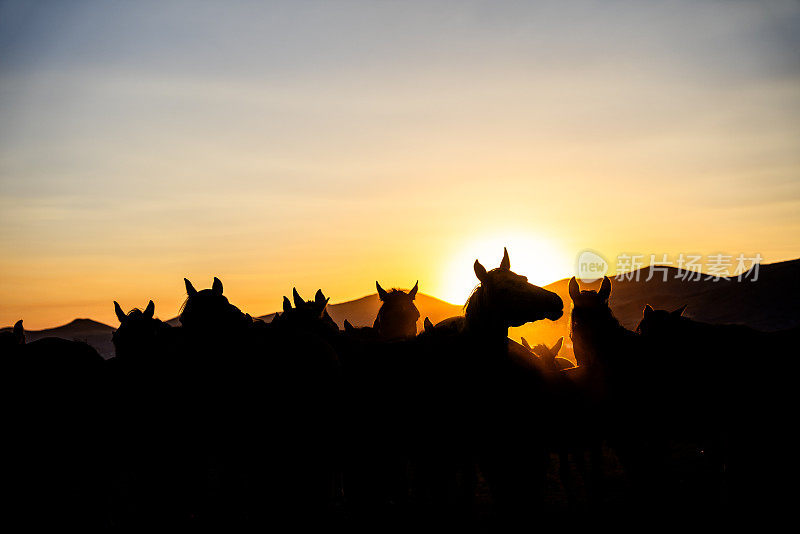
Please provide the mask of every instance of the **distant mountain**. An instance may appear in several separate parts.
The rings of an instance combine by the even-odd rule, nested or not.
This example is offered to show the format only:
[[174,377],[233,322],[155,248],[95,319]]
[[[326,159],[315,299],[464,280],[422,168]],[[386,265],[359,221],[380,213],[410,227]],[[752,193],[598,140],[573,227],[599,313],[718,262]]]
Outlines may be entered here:
[[68,324],[48,329],[40,330],[24,330],[26,342],[31,342],[46,337],[56,337],[65,339],[85,342],[92,346],[105,358],[113,356],[114,351],[111,336],[115,329],[111,326],[88,319],[76,319]]
[[[742,324],[766,331],[795,327],[800,323],[800,259],[760,266],[757,281],[729,279],[689,281],[681,280],[682,271],[667,267],[667,280],[659,272],[648,282],[649,269],[645,268],[631,276],[629,280],[612,280],[613,287],[610,304],[615,314],[624,326],[633,330],[639,321],[644,305],[648,303],[658,309],[674,309],[685,304],[689,306],[684,315],[705,322]],[[549,290],[558,293],[565,303],[565,314],[557,321],[545,320],[511,329],[510,336],[518,341],[522,335],[531,343],[546,343],[551,345],[561,336],[565,337],[563,355],[572,358],[572,347],[569,338],[570,301],[568,294],[568,278],[544,286]],[[88,319],[77,319],[66,325],[39,331],[25,331],[28,341],[50,336],[85,341],[93,346],[106,358],[113,355],[111,336],[113,327]],[[381,304],[375,293],[355,300],[329,305],[328,312],[342,329],[345,318],[356,326],[371,326]],[[416,302],[421,315],[417,330],[422,331],[422,322],[426,316],[436,323],[446,318],[462,314],[462,307],[419,293]],[[598,289],[599,281],[592,284],[581,284],[582,289]],[[271,313],[258,318],[269,322],[275,314]],[[175,318],[166,322],[177,326],[179,321]]]

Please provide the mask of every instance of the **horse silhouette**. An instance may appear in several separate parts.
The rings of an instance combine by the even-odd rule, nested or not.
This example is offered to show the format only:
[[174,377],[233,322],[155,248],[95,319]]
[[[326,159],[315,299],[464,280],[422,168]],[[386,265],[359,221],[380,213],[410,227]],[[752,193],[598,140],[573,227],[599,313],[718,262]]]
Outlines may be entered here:
[[508,328],[543,319],[556,320],[563,314],[563,303],[558,295],[529,283],[525,277],[511,271],[509,253],[505,250],[499,267],[488,271],[477,259],[473,265],[475,274],[480,283],[466,303],[464,316],[447,319],[436,325],[432,333],[430,360],[427,365],[429,387],[422,388],[427,398],[419,404],[430,407],[421,417],[417,455],[426,479],[431,481],[426,493],[435,496],[431,508],[458,511],[472,506],[476,477],[476,465],[487,482],[497,510],[504,517],[520,517],[541,503],[546,469],[544,437],[539,434],[531,421],[544,393],[544,380],[538,367],[523,347],[508,342]]
[[420,315],[414,303],[418,288],[418,282],[408,293],[396,288],[386,292],[376,280],[378,296],[382,303],[372,327],[356,328],[346,321],[344,336],[346,347],[343,351],[343,366],[348,406],[347,432],[348,442],[345,457],[345,495],[355,515],[362,521],[374,522],[383,514],[395,514],[408,505],[409,480],[407,471],[409,462],[408,439],[401,429],[408,427],[408,406],[404,399],[414,387],[408,376],[417,352],[415,344],[406,342],[413,340],[416,334],[416,323]]
[[378,341],[380,338],[378,333],[374,327],[370,326],[356,327],[351,324],[346,318],[343,323],[344,334],[351,339],[365,341]]
[[218,333],[233,330],[240,330],[253,324],[252,318],[248,315],[243,313],[235,306],[231,304],[223,294],[223,286],[219,278],[214,277],[212,288],[197,291],[188,279],[184,279],[187,294],[187,298],[182,306],[179,318],[181,325],[194,332],[203,333],[204,337]]
[[543,344],[538,344],[534,347],[530,346],[526,339],[523,336],[520,343],[529,351],[542,361],[543,365],[550,371],[559,371],[573,367],[573,363],[566,359],[557,356],[563,344],[563,337],[559,338],[553,346],[549,347]]
[[548,449],[558,455],[559,476],[565,491],[568,509],[577,511],[579,503],[579,492],[570,464],[570,458],[574,461],[585,485],[588,504],[593,507],[598,505],[601,494],[603,480],[602,467],[602,434],[596,418],[596,399],[586,385],[582,371],[577,368],[568,360],[557,357],[563,343],[563,336],[551,348],[541,343],[532,348],[523,337],[522,345],[536,357],[543,367],[547,382],[548,399],[546,404],[554,408],[545,412],[541,425],[546,428]]
[[262,477],[256,481],[249,475],[256,453],[253,449],[259,431],[253,425],[258,419],[258,411],[267,405],[255,396],[260,393],[259,381],[264,379],[268,355],[261,334],[262,326],[224,297],[222,283],[216,276],[210,289],[196,290],[188,279],[184,279],[187,295],[179,316],[185,363],[183,381],[188,399],[186,420],[193,426],[194,441],[190,452],[197,467],[195,477],[207,480],[198,487],[203,489],[191,498],[204,515],[203,521],[214,522],[224,517],[239,517],[254,513],[251,500],[244,498],[251,484],[263,484]]
[[166,332],[172,330],[169,325],[154,317],[155,305],[151,299],[143,311],[134,307],[127,315],[123,312],[118,302],[114,301],[115,314],[121,325],[112,334],[112,340],[115,350],[115,357],[122,359],[154,357],[158,354],[167,358],[165,347],[161,345],[165,340]]
[[4,481],[9,492],[8,511],[21,517],[28,527],[39,528],[68,525],[98,528],[104,525],[103,501],[105,453],[97,446],[105,437],[103,423],[106,419],[104,411],[103,360],[94,348],[83,342],[49,337],[26,343],[22,321],[18,321],[10,333],[1,337],[4,356],[3,390],[14,409],[5,420],[7,458],[14,458],[6,466]]
[[0,331],[0,355],[13,354],[17,352],[20,346],[25,344],[24,330],[22,320],[18,320],[11,329]]
[[283,309],[260,333],[265,351],[262,363],[253,374],[257,381],[249,387],[256,393],[256,400],[249,403],[262,407],[261,413],[254,413],[253,418],[267,417],[268,426],[261,435],[254,436],[254,442],[262,445],[253,451],[263,456],[260,469],[268,486],[255,489],[260,498],[268,502],[263,520],[271,522],[274,516],[315,521],[323,518],[337,497],[341,478],[341,419],[342,415],[341,366],[339,355],[339,329],[326,310],[329,299],[318,289],[313,300],[305,301],[294,288],[292,302],[284,296]]
[[679,374],[693,382],[691,367],[675,364],[682,351],[658,356],[658,345],[651,337],[639,335],[623,327],[614,316],[608,304],[611,288],[611,281],[605,276],[598,291],[581,291],[574,277],[570,280],[569,292],[574,304],[571,325],[574,352],[587,390],[598,399],[596,406],[601,408],[594,419],[601,421],[604,434],[636,488],[634,498],[646,509],[670,507],[683,498],[683,493],[676,485],[678,480],[670,466],[679,445],[674,438],[686,436],[705,407],[684,403],[682,399],[687,392],[678,385],[688,381],[673,381]]
[[207,474],[202,467],[207,458],[197,450],[197,425],[200,415],[196,412],[197,394],[201,393],[187,377],[195,376],[183,338],[184,330],[155,319],[155,306],[152,299],[143,310],[136,308],[124,313],[118,302],[114,301],[114,311],[121,325],[111,334],[116,356],[106,361],[106,379],[110,386],[109,396],[114,405],[114,416],[108,428],[116,445],[112,465],[114,470],[109,499],[112,504],[112,517],[115,524],[135,528],[154,523],[177,526],[191,522],[192,517],[199,514],[201,498],[198,490],[206,484]]
[[326,310],[330,298],[325,297],[321,289],[316,292],[313,300],[305,301],[299,294],[296,288],[293,288],[293,296],[294,308],[288,297],[283,297],[283,312],[275,315],[273,321],[277,326],[281,324],[288,327],[314,331],[320,334],[329,335],[338,332],[338,327]]
[[792,401],[793,361],[775,368],[757,356],[796,353],[800,328],[765,333],[740,325],[712,325],[687,318],[685,306],[669,312],[646,305],[635,332],[625,328],[610,309],[611,281],[605,276],[597,291],[582,290],[574,277],[568,282],[572,307],[570,331],[577,366],[558,356],[565,339],[547,345],[510,341],[507,329],[533,321],[559,319],[565,310],[561,298],[512,271],[507,249],[498,268],[487,270],[477,259],[472,266],[479,283],[463,307],[464,314],[433,324],[427,316],[418,335],[417,282],[410,291],[377,289],[381,305],[372,327],[355,328],[347,319],[341,332],[327,311],[329,300],[320,289],[307,301],[294,288],[270,323],[256,320],[229,302],[217,277],[209,289],[196,290],[188,279],[177,327],[156,318],[154,301],[126,312],[114,301],[119,326],[111,335],[115,356],[105,361],[86,343],[50,337],[26,344],[22,321],[0,332],[0,358],[5,363],[2,386],[12,407],[6,428],[11,451],[5,477],[10,506],[33,527],[120,528],[234,526],[265,528],[291,521],[302,528],[335,517],[372,526],[402,519],[466,521],[489,512],[503,520],[532,521],[544,503],[545,476],[552,453],[559,455],[559,473],[571,513],[582,506],[574,465],[582,478],[590,508],[615,495],[604,493],[603,446],[619,459],[631,485],[630,499],[640,511],[713,510],[733,493],[740,504],[750,506],[775,492],[777,474],[794,438],[779,438],[777,428],[792,427],[776,415]]
[[611,293],[611,281],[605,276],[598,291],[580,289],[574,276],[569,283],[569,294],[573,302],[570,329],[574,352],[579,370],[591,380],[591,385],[603,394],[609,393],[606,388],[620,384],[625,387],[632,387],[640,382],[635,378],[643,345],[638,335],[624,328],[614,316],[608,304],[608,300]]
[[373,325],[379,336],[384,340],[389,340],[413,337],[417,334],[416,323],[420,316],[419,312],[414,303],[418,288],[418,281],[408,293],[398,289],[391,289],[387,293],[376,280],[376,286],[379,298],[382,303]]
[[344,461],[344,490],[348,506],[358,521],[368,523],[385,520],[405,509],[408,504],[409,483],[407,470],[409,461],[407,428],[409,419],[408,394],[415,389],[409,373],[417,356],[416,324],[419,314],[413,302],[417,292],[417,285],[408,293],[395,289],[387,292],[376,282],[382,305],[372,327],[355,328],[345,320],[341,349],[347,410]]
[[[696,452],[694,460],[704,469],[693,480],[689,490],[695,493],[695,500],[713,498],[710,504],[725,504],[726,500],[739,505],[753,505],[752,486],[764,488],[758,497],[764,505],[774,505],[773,498],[781,499],[776,474],[782,469],[771,459],[775,451],[766,451],[767,444],[784,442],[788,438],[774,435],[783,425],[776,409],[790,401],[780,396],[789,386],[781,387],[778,375],[768,366],[753,364],[755,354],[781,354],[795,351],[800,337],[800,328],[771,332],[762,332],[743,325],[702,323],[685,316],[686,306],[670,311],[653,309],[650,305],[646,305],[636,330],[653,345],[652,356],[660,365],[664,396],[669,399],[667,417],[662,417],[672,436],[692,444]],[[791,367],[784,366],[782,372],[792,377]]]

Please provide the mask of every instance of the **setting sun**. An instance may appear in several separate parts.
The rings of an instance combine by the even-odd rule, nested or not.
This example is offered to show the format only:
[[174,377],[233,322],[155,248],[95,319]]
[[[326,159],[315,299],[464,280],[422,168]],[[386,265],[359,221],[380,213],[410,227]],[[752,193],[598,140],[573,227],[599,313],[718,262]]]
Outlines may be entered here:
[[451,257],[444,267],[444,284],[435,293],[451,303],[463,304],[473,289],[478,283],[473,270],[473,263],[477,258],[488,270],[497,267],[502,257],[504,247],[508,248],[513,272],[526,276],[532,284],[545,285],[564,277],[566,273],[571,273],[572,259],[554,240],[546,237],[516,232],[499,231],[493,234],[465,243]]

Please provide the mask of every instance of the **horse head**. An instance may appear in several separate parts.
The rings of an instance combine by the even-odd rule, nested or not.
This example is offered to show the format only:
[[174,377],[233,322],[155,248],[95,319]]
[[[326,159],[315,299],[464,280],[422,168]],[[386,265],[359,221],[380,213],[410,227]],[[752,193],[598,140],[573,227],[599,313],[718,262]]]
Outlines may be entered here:
[[600,310],[604,310],[608,309],[608,302],[611,292],[611,280],[605,275],[598,291],[592,290],[580,290],[578,283],[575,277],[571,278],[569,284],[569,294],[575,309],[587,310],[591,309]]
[[24,330],[23,327],[22,320],[18,320],[13,327],[13,328],[0,332],[0,351],[13,350],[20,346],[25,344]]
[[683,314],[687,306],[685,305],[671,312],[664,310],[655,310],[648,304],[644,306],[642,318],[637,326],[636,331],[644,336],[650,337],[663,338],[675,332],[685,320]]
[[221,281],[215,276],[211,289],[196,290],[188,279],[184,278],[187,294],[187,298],[183,306],[179,319],[182,325],[189,329],[204,333],[252,325],[252,318],[248,315],[243,313],[235,306],[229,303],[228,299],[223,294],[223,286]]
[[293,296],[294,308],[288,297],[283,297],[283,312],[275,316],[273,323],[294,328],[310,329],[316,331],[326,331],[337,332],[339,328],[327,312],[327,307],[330,297],[325,297],[320,288],[316,293],[314,300],[305,301],[299,294],[297,290],[293,287]]
[[[569,283],[569,294],[573,303],[570,328],[575,357],[579,366],[592,364],[615,365],[618,370],[622,369],[621,362],[631,363],[636,356],[634,347],[639,341],[630,340],[631,336],[638,338],[634,333],[624,328],[615,317],[609,305],[609,299],[612,288],[610,279],[604,276],[599,290],[581,290],[574,276]],[[604,361],[595,361],[598,356]]]
[[399,289],[391,289],[387,293],[376,280],[376,286],[379,298],[382,303],[373,326],[382,339],[395,339],[413,337],[417,334],[416,323],[420,316],[419,311],[415,305],[414,300],[418,290],[418,281],[410,291],[406,292]]
[[538,358],[544,364],[547,369],[556,371],[572,367],[572,363],[567,359],[558,357],[558,354],[561,350],[564,338],[559,338],[553,346],[549,347],[544,344],[538,344],[532,347],[530,345],[524,337],[521,339],[522,345]]
[[151,299],[143,311],[137,308],[132,309],[128,314],[124,313],[117,301],[114,301],[115,313],[121,325],[112,333],[112,339],[117,357],[125,358],[137,354],[146,354],[153,351],[158,333],[164,328],[168,328],[167,324],[154,317],[154,303]]
[[465,314],[468,322],[482,323],[488,326],[507,330],[510,327],[517,327],[529,322],[545,319],[556,320],[563,315],[563,301],[557,294],[529,283],[526,277],[511,271],[508,252],[504,248],[504,256],[499,267],[488,271],[477,259],[474,264],[474,271],[480,283],[467,302]]
[[365,341],[377,341],[380,337],[374,327],[367,326],[359,327],[353,325],[346,318],[343,323],[345,336],[351,339],[355,339]]
[[424,325],[423,323],[424,328],[424,332],[432,332],[435,328],[435,326],[427,316],[426,316],[424,320]]

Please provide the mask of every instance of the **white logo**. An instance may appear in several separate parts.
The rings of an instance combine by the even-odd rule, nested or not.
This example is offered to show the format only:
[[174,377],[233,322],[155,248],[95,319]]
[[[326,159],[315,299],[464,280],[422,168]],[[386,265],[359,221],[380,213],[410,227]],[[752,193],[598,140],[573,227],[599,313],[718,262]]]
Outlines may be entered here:
[[609,269],[608,262],[602,256],[595,252],[590,250],[585,250],[579,254],[576,263],[576,277],[585,283],[590,283],[600,279],[608,273]]

